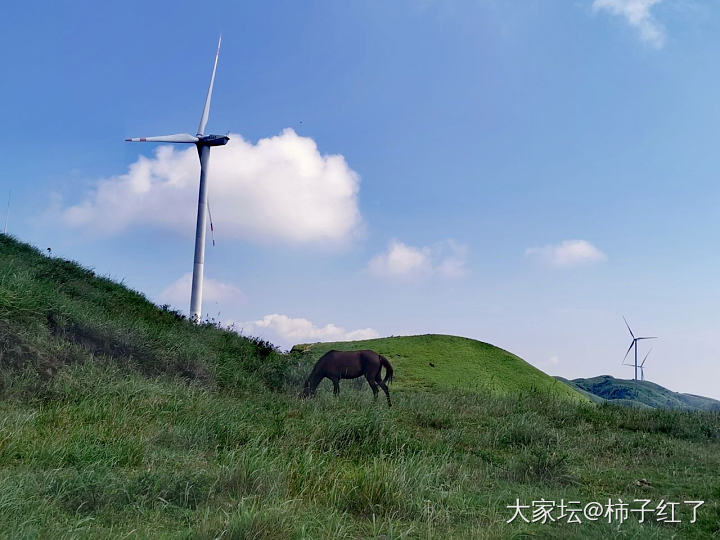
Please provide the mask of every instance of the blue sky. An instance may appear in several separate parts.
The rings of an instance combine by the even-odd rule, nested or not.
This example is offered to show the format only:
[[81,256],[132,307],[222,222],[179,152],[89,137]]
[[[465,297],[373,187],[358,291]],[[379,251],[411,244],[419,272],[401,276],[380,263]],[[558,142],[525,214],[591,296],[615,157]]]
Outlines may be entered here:
[[608,374],[630,378],[632,369],[619,366],[629,339],[621,317],[625,314],[636,332],[660,336],[647,363],[646,377],[675,390],[720,397],[718,256],[720,213],[718,140],[720,80],[718,69],[720,6],[692,0],[499,1],[401,0],[394,1],[298,2],[188,3],[41,3],[5,6],[0,35],[3,70],[3,168],[0,178],[0,214],[12,189],[8,233],[122,281],[153,299],[187,310],[198,170],[194,149],[123,143],[125,137],[196,131],[219,32],[224,38],[209,123],[212,133],[231,132],[231,144],[211,152],[210,198],[218,245],[207,249],[205,312],[286,347],[298,341],[433,332],[464,335],[504,346],[549,373],[572,377]]

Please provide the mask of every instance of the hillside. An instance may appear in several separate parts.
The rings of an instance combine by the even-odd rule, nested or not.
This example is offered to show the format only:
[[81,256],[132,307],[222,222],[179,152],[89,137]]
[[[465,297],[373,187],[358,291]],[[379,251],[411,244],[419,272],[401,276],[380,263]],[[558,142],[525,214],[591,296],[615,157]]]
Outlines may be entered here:
[[577,385],[572,381],[559,376],[554,376],[555,379],[567,385],[571,388],[580,393],[593,403],[600,404],[605,402],[605,399],[590,392],[584,389]]
[[394,382],[397,388],[452,389],[452,388],[506,394],[517,394],[525,392],[547,393],[562,398],[584,400],[579,394],[526,362],[517,356],[490,344],[462,337],[429,334],[425,335],[382,338],[367,340],[296,345],[292,350],[308,355],[312,363],[326,352],[333,349],[344,350],[370,349],[382,354],[390,360],[396,372]]
[[[270,344],[207,324],[196,326],[177,313],[153,305],[145,297],[72,262],[48,257],[27,245],[0,234],[0,538],[185,538],[189,539],[422,538],[706,538],[720,535],[720,513],[716,480],[720,462],[720,413],[630,409],[573,400],[551,391],[489,392],[477,385],[451,386],[462,379],[441,377],[424,384],[412,364],[422,351],[397,348],[398,383],[392,385],[393,407],[374,403],[367,387],[346,384],[339,399],[323,388],[313,400],[297,396],[312,357],[303,353],[281,354]],[[706,500],[691,525],[687,506],[678,508],[678,524],[597,521],[572,524],[561,519],[551,523],[507,522],[516,499],[527,505],[541,498],[557,501],[650,500]],[[527,388],[538,388],[529,369],[505,352],[507,364],[527,378]],[[462,344],[471,351],[482,349],[492,357],[502,353],[488,345]],[[479,369],[469,356],[461,360],[464,371]]]
[[720,411],[720,401],[705,397],[675,392],[649,381],[640,381],[617,379],[611,376],[605,375],[592,378],[581,378],[570,381],[560,378],[558,379],[575,388],[612,403],[644,406],[661,409],[702,410]]
[[212,386],[231,388],[248,384],[275,387],[282,383],[280,376],[287,362],[270,343],[242,337],[235,333],[220,331],[211,324],[195,326],[181,314],[164,307],[159,308],[140,294],[67,260],[49,257],[29,246],[0,234],[0,367],[13,370],[25,370],[31,366],[41,378],[53,377],[63,366],[85,361],[103,362],[110,361],[116,366],[150,376],[161,375],[177,376]]

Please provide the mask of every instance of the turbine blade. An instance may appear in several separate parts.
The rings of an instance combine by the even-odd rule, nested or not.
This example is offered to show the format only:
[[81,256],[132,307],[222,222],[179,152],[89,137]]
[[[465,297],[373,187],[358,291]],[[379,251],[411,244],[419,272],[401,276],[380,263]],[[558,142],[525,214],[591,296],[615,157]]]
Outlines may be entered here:
[[205,128],[208,120],[215,75],[217,66],[221,42],[221,35],[219,40],[215,59],[212,72],[211,79],[207,94],[204,108],[198,129],[197,135],[200,136],[204,134]]
[[175,134],[169,135],[148,137],[136,138],[130,138],[124,140],[127,142],[163,142],[186,143],[195,143],[199,141],[198,137],[185,133]]
[[622,362],[624,363],[625,360],[635,344],[635,340],[633,340],[633,341],[629,347],[627,351],[625,356],[624,357]]
[[645,362],[647,359],[649,355],[652,350],[652,346],[648,351],[643,359],[642,364],[641,362],[640,367],[643,367]]
[[637,340],[650,339],[658,339],[658,337],[640,337],[636,338]]
[[627,321],[623,315],[623,319],[630,333],[634,340],[635,337]]

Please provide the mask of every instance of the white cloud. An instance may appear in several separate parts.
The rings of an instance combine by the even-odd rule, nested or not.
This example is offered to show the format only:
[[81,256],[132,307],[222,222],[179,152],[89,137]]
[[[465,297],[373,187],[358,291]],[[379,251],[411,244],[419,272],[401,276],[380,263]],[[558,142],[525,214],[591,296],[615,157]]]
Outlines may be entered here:
[[592,6],[594,11],[605,11],[611,14],[624,17],[626,22],[638,30],[642,40],[656,48],[660,48],[664,45],[665,39],[665,34],[663,29],[652,16],[651,9],[655,4],[659,4],[661,0],[594,0]]
[[[203,278],[203,303],[206,308],[212,303],[217,303],[221,306],[232,307],[239,305],[245,302],[245,296],[241,290],[233,285],[225,283],[206,277]],[[168,304],[182,311],[186,311],[189,305],[192,280],[192,273],[187,273],[164,289],[158,296],[159,303],[164,304]]]
[[467,252],[467,246],[459,244],[450,239],[441,250],[443,253],[440,261],[437,267],[437,272],[441,275],[450,278],[456,278],[461,277],[467,274],[466,262]]
[[371,273],[376,276],[403,279],[416,279],[435,274],[450,278],[461,277],[467,273],[466,264],[467,247],[450,240],[432,247],[413,247],[394,240],[389,243],[386,252],[377,255],[370,260],[368,268]]
[[[232,134],[227,146],[213,149],[209,163],[209,199],[217,235],[250,238],[254,240],[281,240],[296,244],[307,243],[338,244],[357,234],[362,222],[357,200],[360,178],[348,165],[342,155],[321,155],[313,138],[299,136],[289,127],[279,135],[259,140],[256,145],[244,140],[240,135]],[[62,211],[62,219],[66,224],[98,234],[117,233],[131,226],[154,225],[189,235],[195,234],[199,164],[195,147],[163,146],[157,148],[153,158],[141,156],[129,168],[126,174],[99,180],[83,201]]]
[[605,261],[607,258],[605,254],[592,244],[584,240],[567,240],[557,244],[528,248],[525,252],[525,256],[539,261],[550,266],[561,268],[572,267]]
[[303,318],[291,318],[286,315],[274,313],[264,316],[262,319],[245,323],[241,326],[244,334],[257,335],[274,340],[279,340],[286,344],[296,344],[304,342],[360,340],[379,337],[378,332],[371,328],[366,328],[349,331],[342,327],[329,323],[324,326],[317,326],[307,319]]
[[370,272],[378,276],[405,277],[411,276],[416,277],[422,275],[428,274],[432,271],[430,260],[430,249],[425,247],[417,248],[393,240],[388,247],[387,252],[375,256],[369,263],[369,268]]

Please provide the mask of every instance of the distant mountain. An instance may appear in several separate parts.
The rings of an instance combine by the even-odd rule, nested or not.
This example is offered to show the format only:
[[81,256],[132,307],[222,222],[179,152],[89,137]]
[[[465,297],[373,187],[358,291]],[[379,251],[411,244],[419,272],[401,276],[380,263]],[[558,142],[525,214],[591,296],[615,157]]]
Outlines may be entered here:
[[674,392],[649,381],[640,381],[617,379],[611,376],[604,375],[598,377],[569,380],[560,377],[556,378],[587,397],[597,403],[606,401],[620,405],[661,409],[704,410],[720,412],[720,401],[705,397],[690,394]]

